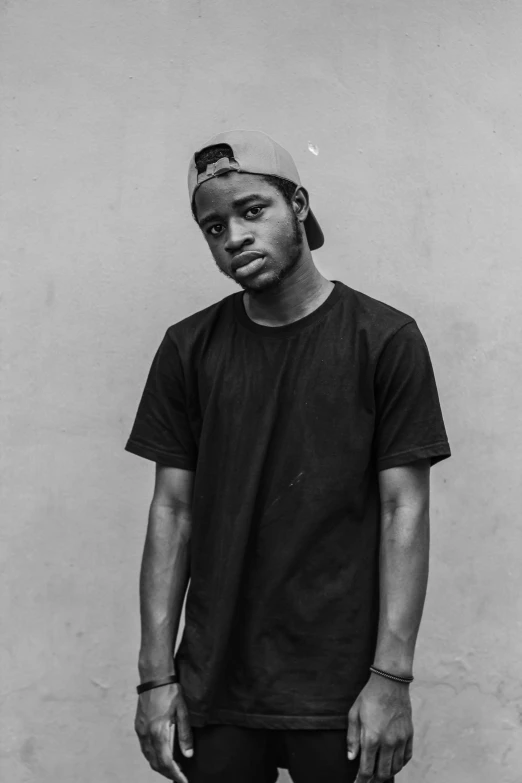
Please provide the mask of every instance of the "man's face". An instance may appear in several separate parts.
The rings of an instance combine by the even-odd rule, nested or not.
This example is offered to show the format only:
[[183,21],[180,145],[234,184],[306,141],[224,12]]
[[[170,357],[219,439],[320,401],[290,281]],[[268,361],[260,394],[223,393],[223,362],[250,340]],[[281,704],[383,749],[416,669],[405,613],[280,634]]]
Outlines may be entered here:
[[295,213],[278,190],[258,175],[231,172],[205,181],[196,191],[195,204],[198,222],[220,271],[246,290],[262,292],[276,287],[299,262],[303,251],[303,241],[301,224]]

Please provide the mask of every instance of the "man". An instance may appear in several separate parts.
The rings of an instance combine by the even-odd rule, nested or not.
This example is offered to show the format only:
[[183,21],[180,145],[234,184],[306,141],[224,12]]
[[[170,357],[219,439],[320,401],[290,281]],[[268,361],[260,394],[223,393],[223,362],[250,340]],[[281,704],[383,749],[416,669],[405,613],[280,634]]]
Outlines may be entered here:
[[[415,644],[424,602],[428,571],[430,466],[450,455],[428,349],[413,318],[325,276],[316,268],[311,253],[325,241],[291,156],[268,136],[251,130],[221,133],[194,155],[189,168],[189,194],[193,213],[220,271],[243,289],[169,327],[153,362],[126,449],[156,462],[156,481],[150,512],[140,580],[142,635],[136,728],[143,752],[153,768],[167,778],[186,783],[274,783],[280,768],[287,768],[294,783],[389,782],[411,758],[413,733],[409,690]],[[186,592],[186,622],[180,646],[174,657],[174,647]]]

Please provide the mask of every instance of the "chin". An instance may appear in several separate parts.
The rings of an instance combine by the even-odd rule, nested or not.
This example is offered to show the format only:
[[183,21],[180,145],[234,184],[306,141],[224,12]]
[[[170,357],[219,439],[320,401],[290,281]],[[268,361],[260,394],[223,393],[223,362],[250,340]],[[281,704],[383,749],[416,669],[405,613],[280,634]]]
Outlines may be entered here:
[[280,285],[282,281],[280,277],[276,275],[262,275],[262,274],[257,277],[253,277],[250,281],[246,280],[240,282],[236,281],[244,290],[253,293],[261,293],[275,289]]

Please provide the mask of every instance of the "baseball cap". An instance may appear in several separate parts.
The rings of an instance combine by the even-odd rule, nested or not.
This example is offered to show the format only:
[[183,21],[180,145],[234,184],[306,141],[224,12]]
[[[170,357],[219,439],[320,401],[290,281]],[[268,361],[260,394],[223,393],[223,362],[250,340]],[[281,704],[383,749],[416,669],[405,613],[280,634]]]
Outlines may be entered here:
[[[192,156],[189,167],[188,182],[190,200],[192,204],[197,189],[203,182],[231,171],[255,174],[275,176],[300,186],[301,182],[297,168],[289,152],[264,132],[249,130],[231,130],[216,135]],[[225,156],[214,163],[208,164],[204,172],[198,173],[195,159],[204,149],[219,144],[228,144],[232,150],[233,155],[231,159]],[[324,235],[311,209],[304,223],[306,234],[310,250],[316,250],[324,244]]]

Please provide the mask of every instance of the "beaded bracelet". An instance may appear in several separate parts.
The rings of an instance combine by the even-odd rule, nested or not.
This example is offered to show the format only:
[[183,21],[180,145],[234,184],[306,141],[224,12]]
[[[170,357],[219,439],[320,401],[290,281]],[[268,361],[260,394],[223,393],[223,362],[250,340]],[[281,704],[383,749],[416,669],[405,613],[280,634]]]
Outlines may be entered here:
[[178,678],[176,674],[172,674],[162,679],[148,681],[137,686],[136,690],[138,694],[166,685],[179,682]]
[[388,673],[373,666],[369,666],[370,671],[389,679],[399,682],[403,683],[408,684],[412,682],[414,678],[413,676],[400,676]]

